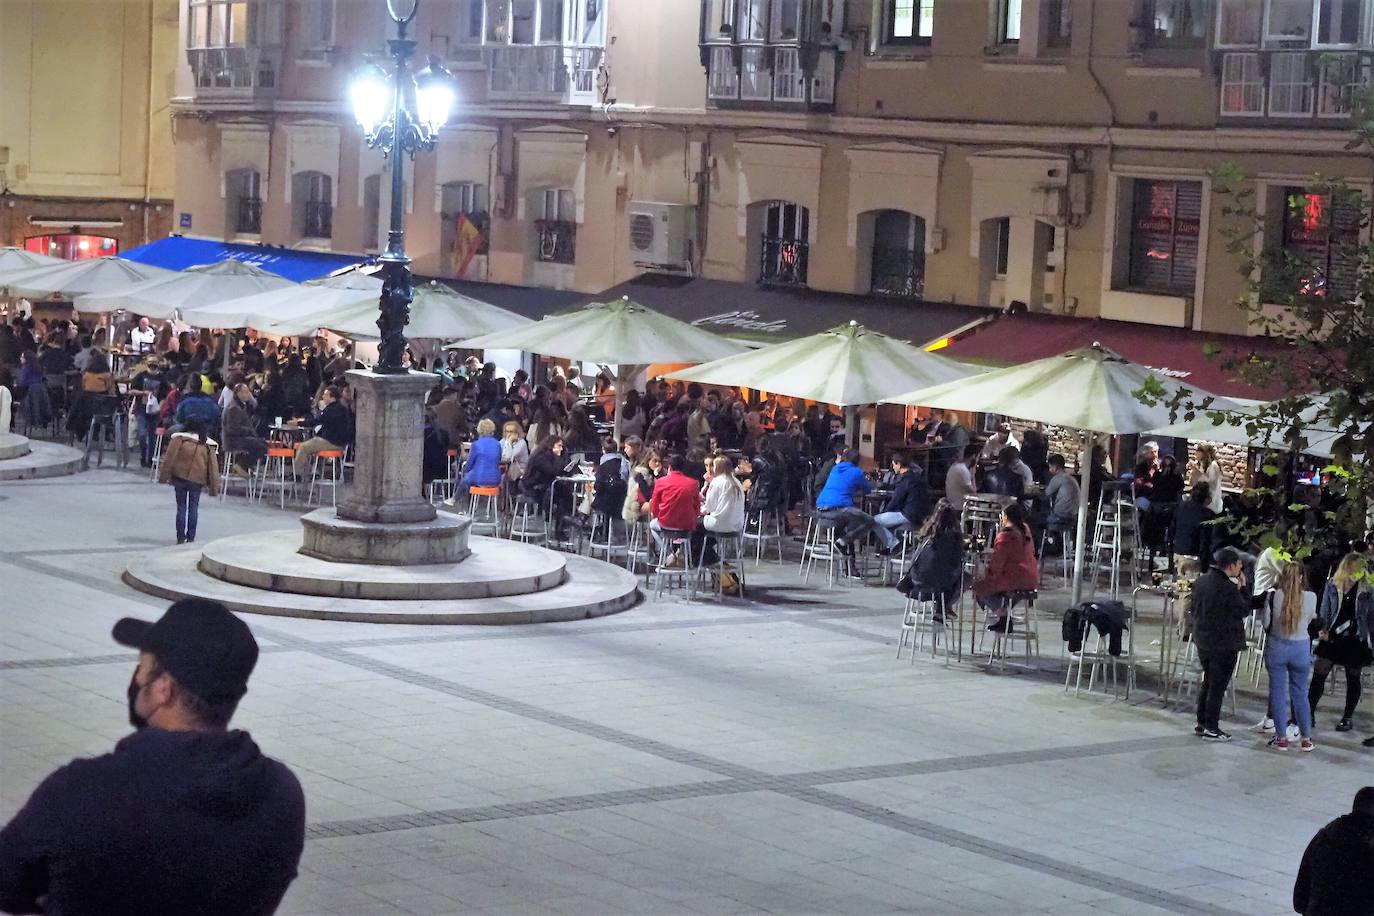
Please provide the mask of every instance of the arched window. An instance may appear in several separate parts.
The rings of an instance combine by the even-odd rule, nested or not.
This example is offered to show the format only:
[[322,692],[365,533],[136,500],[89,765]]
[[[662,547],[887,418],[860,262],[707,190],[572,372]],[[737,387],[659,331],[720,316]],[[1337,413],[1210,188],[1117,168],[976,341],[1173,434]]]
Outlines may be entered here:
[[875,213],[872,257],[871,292],[883,295],[913,297],[920,297],[923,292],[925,260],[925,221],[916,215],[896,210],[883,210]]
[[809,209],[798,204],[784,201],[774,201],[767,204],[764,209],[761,254],[760,283],[806,286],[809,254]]

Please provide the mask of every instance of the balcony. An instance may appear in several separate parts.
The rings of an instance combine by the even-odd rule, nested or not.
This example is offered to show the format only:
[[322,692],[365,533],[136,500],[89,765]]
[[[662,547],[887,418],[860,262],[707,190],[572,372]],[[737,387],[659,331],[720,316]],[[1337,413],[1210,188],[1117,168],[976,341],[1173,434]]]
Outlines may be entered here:
[[708,74],[708,104],[718,107],[829,109],[833,107],[836,74],[840,59],[838,40],[843,30],[844,4],[814,0],[702,0],[701,57]]
[[236,233],[244,235],[257,235],[261,234],[262,199],[254,197],[243,197],[238,200],[235,228]]
[[584,45],[509,45],[505,46],[489,46],[484,49],[489,77],[489,95],[492,99],[548,101],[590,106],[598,101],[597,76],[604,58],[604,48]]
[[328,239],[332,237],[332,204],[328,201],[310,200],[305,203],[303,236],[307,238]]
[[806,287],[809,255],[809,244],[803,240],[765,235],[762,240],[760,283],[767,285],[794,286]]
[[223,47],[219,48],[189,48],[186,53],[193,75],[197,96],[251,98],[269,98],[275,96],[277,83],[276,77],[280,61],[280,49],[255,47]]
[[536,220],[537,243],[536,260],[543,263],[567,264],[575,264],[576,235],[576,223],[566,220]]
[[871,286],[871,292],[878,295],[919,298],[923,293],[924,253],[905,248],[875,246],[873,250]]
[[1217,61],[1219,80],[1219,114],[1225,120],[1307,121],[1340,123],[1351,119],[1357,90],[1370,86],[1374,53],[1363,51],[1246,50],[1220,52]]

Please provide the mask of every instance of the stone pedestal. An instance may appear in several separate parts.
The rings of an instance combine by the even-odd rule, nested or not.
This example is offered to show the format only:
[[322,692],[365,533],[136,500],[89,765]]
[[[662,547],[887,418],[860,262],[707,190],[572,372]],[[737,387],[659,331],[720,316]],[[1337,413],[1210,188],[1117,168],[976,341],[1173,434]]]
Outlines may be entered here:
[[342,518],[341,503],[338,510],[325,508],[316,510],[300,518],[304,531],[300,554],[333,562],[397,566],[414,566],[458,563],[469,556],[468,535],[471,522],[469,518],[447,513],[423,522],[362,522]]
[[422,473],[424,397],[435,383],[435,376],[419,373],[385,375],[366,370],[352,370],[347,376],[355,391],[356,427],[356,458],[353,492],[336,507],[340,520],[368,523],[415,523],[433,521],[437,510],[424,498]]

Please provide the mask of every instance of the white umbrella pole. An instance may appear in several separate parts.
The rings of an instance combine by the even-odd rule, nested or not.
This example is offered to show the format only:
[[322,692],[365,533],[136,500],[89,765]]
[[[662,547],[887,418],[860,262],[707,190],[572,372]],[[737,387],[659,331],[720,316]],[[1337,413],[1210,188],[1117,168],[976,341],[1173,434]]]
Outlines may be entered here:
[[235,335],[233,330],[225,328],[223,331],[224,356],[222,369],[224,377],[227,382],[231,358],[231,353],[233,349],[235,341]]
[[1083,429],[1080,433],[1082,446],[1080,454],[1080,491],[1074,553],[1074,575],[1071,593],[1071,604],[1077,604],[1081,599],[1084,574],[1086,530],[1089,507],[1089,496],[1093,434]]

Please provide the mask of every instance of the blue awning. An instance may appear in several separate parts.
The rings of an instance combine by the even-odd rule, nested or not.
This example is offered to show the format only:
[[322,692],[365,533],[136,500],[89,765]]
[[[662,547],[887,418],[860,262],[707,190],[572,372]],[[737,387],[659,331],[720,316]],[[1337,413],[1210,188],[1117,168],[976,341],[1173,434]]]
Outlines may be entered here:
[[273,246],[236,243],[190,238],[174,235],[122,253],[122,258],[174,270],[230,259],[252,264],[290,280],[300,282],[324,276],[355,265],[370,262],[370,257],[297,250]]

